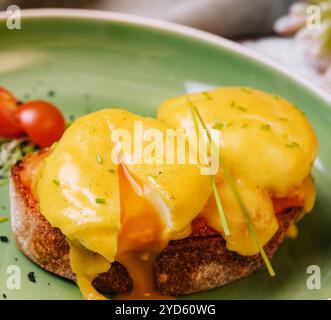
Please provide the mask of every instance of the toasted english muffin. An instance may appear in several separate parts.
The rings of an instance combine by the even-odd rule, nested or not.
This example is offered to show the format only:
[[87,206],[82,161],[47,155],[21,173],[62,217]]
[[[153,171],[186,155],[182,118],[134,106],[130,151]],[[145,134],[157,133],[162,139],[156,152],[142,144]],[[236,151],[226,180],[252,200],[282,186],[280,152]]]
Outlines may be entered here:
[[[251,274],[263,268],[265,263],[259,254],[252,256],[242,256],[237,253],[226,249],[226,242],[219,233],[206,225],[202,219],[196,218],[193,222],[192,234],[187,238],[181,240],[171,241],[155,260],[153,269],[154,289],[164,295],[178,296],[210,289],[224,285]],[[41,151],[27,156],[13,167],[10,185],[11,215],[12,227],[17,244],[23,253],[42,268],[65,278],[75,281],[75,275],[71,268],[69,257],[69,247],[64,236],[58,228],[54,228],[44,217],[39,208],[38,202],[33,196],[31,186],[31,176],[38,164],[46,155],[48,151]],[[93,282],[94,286],[101,291],[108,293],[128,293],[132,288],[132,280],[124,265],[114,261],[108,272],[99,275]],[[288,229],[301,216],[302,208],[289,201],[287,206],[275,209],[275,213],[280,228],[264,248],[269,258],[273,256],[285,237]]]

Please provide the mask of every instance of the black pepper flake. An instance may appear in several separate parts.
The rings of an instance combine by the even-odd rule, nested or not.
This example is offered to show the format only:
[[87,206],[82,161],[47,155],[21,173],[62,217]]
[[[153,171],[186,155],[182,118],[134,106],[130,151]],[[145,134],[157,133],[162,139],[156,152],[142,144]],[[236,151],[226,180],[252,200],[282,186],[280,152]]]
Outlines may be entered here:
[[31,282],[36,283],[35,274],[34,272],[29,272],[28,274],[28,278]]
[[18,259],[19,258],[15,257],[15,261],[18,261]]
[[0,236],[0,242],[7,243],[9,242],[9,240],[7,236]]
[[7,296],[4,292],[3,294],[3,298],[6,299],[7,297]]

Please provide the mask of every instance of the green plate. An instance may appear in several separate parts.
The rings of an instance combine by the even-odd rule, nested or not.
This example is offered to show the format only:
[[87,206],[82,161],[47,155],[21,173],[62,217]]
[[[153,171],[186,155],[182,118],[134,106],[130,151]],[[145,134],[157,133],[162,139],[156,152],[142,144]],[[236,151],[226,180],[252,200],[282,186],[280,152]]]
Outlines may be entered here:
[[[24,12],[21,30],[7,30],[4,16],[0,17],[0,85],[10,88],[21,99],[48,99],[60,107],[67,116],[72,115],[78,116],[104,107],[121,107],[145,115],[155,115],[158,106],[165,98],[217,86],[232,85],[251,86],[281,95],[298,105],[308,116],[316,130],[320,144],[319,156],[314,168],[314,174],[318,190],[318,198],[314,212],[306,217],[299,225],[300,232],[297,241],[285,240],[273,260],[277,276],[271,279],[265,271],[217,289],[181,297],[188,299],[326,299],[331,297],[331,156],[330,149],[331,127],[331,100],[319,90],[280,67],[233,43],[215,36],[192,29],[168,23],[123,15],[86,11],[50,10],[34,10]],[[6,294],[8,299],[81,299],[80,292],[74,284],[44,271],[20,253],[11,234],[10,222],[0,224],[0,235],[8,235],[10,243],[0,243],[0,300]],[[307,269],[310,265],[317,265],[321,271],[321,289],[307,289],[308,276]],[[21,288],[11,290],[6,287],[13,264],[21,270]],[[4,186],[0,190],[0,216],[9,215],[8,187]],[[36,283],[29,282],[27,275],[31,271],[35,272]]]

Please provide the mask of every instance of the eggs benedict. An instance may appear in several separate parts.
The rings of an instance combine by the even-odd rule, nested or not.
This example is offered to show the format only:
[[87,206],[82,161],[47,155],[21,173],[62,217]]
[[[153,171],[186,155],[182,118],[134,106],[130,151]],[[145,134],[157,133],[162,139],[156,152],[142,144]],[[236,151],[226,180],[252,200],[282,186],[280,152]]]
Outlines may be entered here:
[[[106,109],[84,116],[73,123],[54,147],[28,156],[13,168],[11,182],[12,226],[18,245],[27,256],[47,270],[76,281],[85,299],[105,299],[100,292],[119,293],[118,298],[131,299],[143,299],[164,298],[216,287],[247,275],[261,268],[265,263],[233,188],[237,191],[247,209],[256,237],[270,259],[286,234],[295,228],[295,222],[312,209],[315,198],[315,189],[310,173],[317,150],[317,142],[314,132],[307,119],[300,111],[284,99],[249,88],[220,88],[213,91],[174,98],[166,101],[160,107],[156,119],[143,117],[120,109]],[[191,110],[193,104],[209,130],[216,130],[220,138],[220,154],[222,158],[219,169],[213,176],[215,184],[211,184],[210,176],[201,174],[201,163],[190,163],[189,152],[195,125]],[[135,124],[138,120],[141,126],[143,157],[148,151],[154,160],[162,144],[166,145],[167,129],[180,129],[187,133],[182,149],[174,147],[175,159],[180,151],[184,153],[181,163],[163,161],[167,154],[161,154],[159,161],[138,161],[134,150],[139,140],[128,143],[124,134],[116,135],[120,129],[133,137],[137,133]],[[151,148],[149,134],[155,128],[160,134],[160,140]],[[230,230],[228,235],[219,211],[219,199]]]

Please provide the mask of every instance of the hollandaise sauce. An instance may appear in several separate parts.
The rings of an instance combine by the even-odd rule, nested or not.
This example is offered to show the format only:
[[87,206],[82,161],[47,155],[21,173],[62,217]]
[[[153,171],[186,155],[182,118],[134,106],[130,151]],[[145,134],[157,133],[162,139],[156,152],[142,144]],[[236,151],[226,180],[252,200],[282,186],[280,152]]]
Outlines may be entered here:
[[[225,87],[210,91],[169,99],[160,106],[158,113],[158,119],[171,126],[178,128],[184,128],[190,134],[194,125],[190,110],[191,102],[197,108],[208,128],[218,130],[221,138],[220,152],[224,161],[249,212],[262,245],[266,244],[273,236],[279,228],[275,214],[274,199],[293,198],[297,192],[301,194],[301,204],[304,212],[311,211],[315,198],[315,190],[310,173],[317,151],[317,140],[313,129],[304,114],[293,105],[281,97],[273,95],[250,88],[232,87]],[[226,241],[227,249],[245,256],[249,256],[258,253],[258,248],[251,235],[239,204],[221,168],[216,176],[218,189],[231,231],[231,235],[226,237],[220,219],[213,194],[200,214],[206,217],[209,225],[222,234]]]
[[62,138],[43,163],[35,183],[35,194],[39,201],[41,211],[48,221],[65,235],[70,246],[70,256],[71,266],[76,275],[77,282],[85,299],[104,299],[93,287],[92,282],[99,274],[107,271],[115,260],[123,264],[128,271],[133,281],[133,294],[120,296],[120,298],[149,299],[160,297],[153,289],[153,265],[155,258],[171,240],[186,237],[190,234],[191,222],[202,209],[209,197],[211,190],[208,177],[200,174],[199,166],[187,164],[136,164],[129,161],[131,150],[124,149],[120,151],[118,164],[111,156],[111,152],[119,143],[112,134],[117,128],[127,130],[133,137],[134,121],[141,120],[143,129],[156,128],[163,132],[168,127],[158,120],[138,116],[123,110],[112,109],[100,111],[83,117],[75,122],[66,132]]
[[[186,95],[168,100],[161,105],[157,119],[146,118],[120,109],[106,109],[85,116],[74,122],[44,160],[33,183],[35,195],[39,202],[41,212],[53,227],[58,227],[66,237],[70,247],[70,259],[72,269],[76,275],[78,285],[85,299],[106,299],[92,285],[93,280],[101,273],[107,272],[115,260],[125,266],[133,282],[133,293],[117,296],[121,299],[140,299],[167,298],[154,291],[153,268],[155,259],[171,240],[186,238],[191,234],[191,223],[199,215],[204,217],[208,225],[222,234],[226,242],[227,249],[245,256],[256,255],[259,251],[249,232],[239,204],[234,196],[221,168],[215,176],[216,183],[229,224],[231,236],[225,236],[210,185],[210,177],[201,174],[200,165],[188,163],[189,157],[186,153],[182,163],[155,162],[149,163],[136,163],[132,161],[133,148],[137,144],[133,137],[131,143],[114,137],[116,129],[124,130],[134,137],[136,120],[140,122],[143,137],[149,129],[156,129],[165,134],[167,128],[182,128],[188,132],[194,127]],[[260,241],[264,245],[272,238],[279,228],[275,212],[285,203],[276,199],[300,199],[299,204],[305,213],[312,209],[315,198],[315,189],[309,173],[317,152],[317,142],[314,132],[307,119],[298,109],[284,99],[249,88],[221,88],[205,93],[190,95],[190,100],[194,102],[208,127],[219,130],[222,156],[250,214]],[[116,162],[112,154],[113,150],[118,150]],[[142,147],[148,142],[143,140]],[[124,144],[131,146],[125,149]]]

